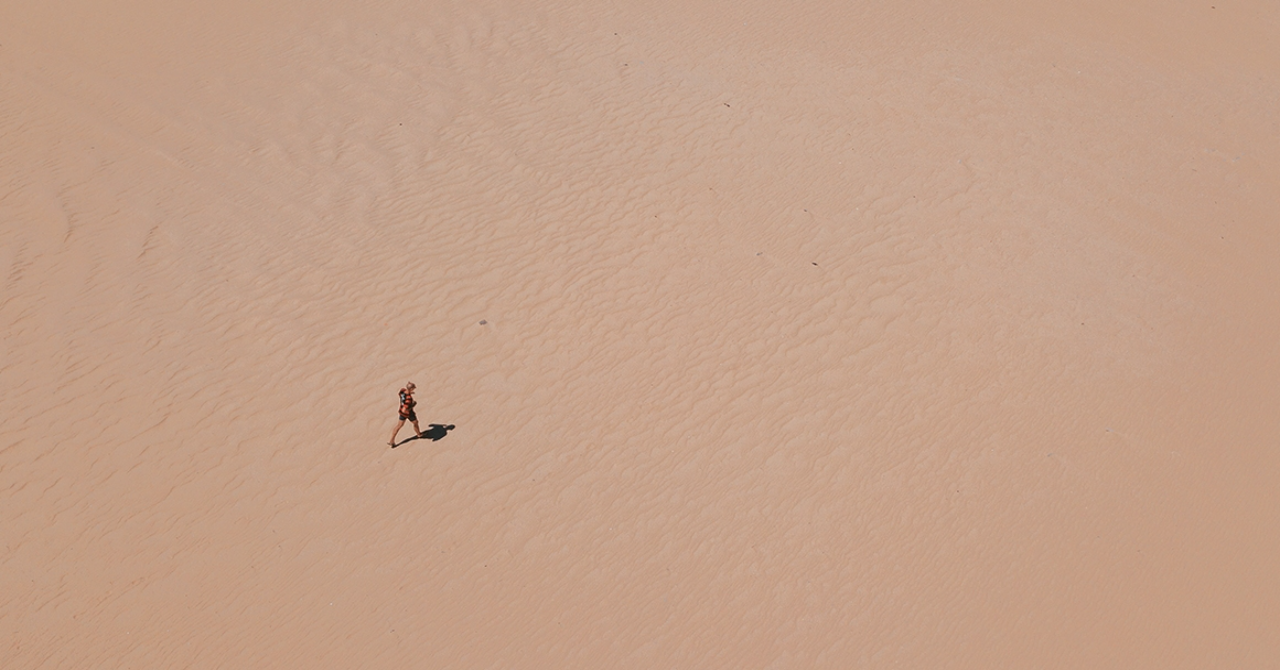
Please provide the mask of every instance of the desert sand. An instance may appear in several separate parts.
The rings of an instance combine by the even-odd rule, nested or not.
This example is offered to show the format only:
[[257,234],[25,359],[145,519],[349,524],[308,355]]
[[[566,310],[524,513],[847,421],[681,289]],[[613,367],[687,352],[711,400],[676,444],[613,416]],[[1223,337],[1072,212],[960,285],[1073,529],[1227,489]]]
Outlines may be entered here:
[[[54,0],[0,6],[0,667],[16,668],[1272,668],[1280,661],[1280,93],[1280,4],[1262,0],[1083,2],[1036,0],[519,2]],[[399,386],[415,380],[422,425],[457,426],[387,448]]]

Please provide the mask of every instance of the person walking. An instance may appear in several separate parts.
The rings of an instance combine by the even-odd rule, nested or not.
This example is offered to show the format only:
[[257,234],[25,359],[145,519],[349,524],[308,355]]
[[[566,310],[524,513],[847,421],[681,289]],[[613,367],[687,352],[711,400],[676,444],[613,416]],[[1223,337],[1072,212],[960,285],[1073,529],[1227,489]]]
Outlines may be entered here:
[[415,384],[411,380],[399,392],[400,404],[398,412],[398,420],[388,444],[392,447],[396,446],[396,436],[406,420],[411,421],[418,439],[424,437],[419,427],[418,420],[414,409],[416,402],[413,397],[413,393],[416,388]]

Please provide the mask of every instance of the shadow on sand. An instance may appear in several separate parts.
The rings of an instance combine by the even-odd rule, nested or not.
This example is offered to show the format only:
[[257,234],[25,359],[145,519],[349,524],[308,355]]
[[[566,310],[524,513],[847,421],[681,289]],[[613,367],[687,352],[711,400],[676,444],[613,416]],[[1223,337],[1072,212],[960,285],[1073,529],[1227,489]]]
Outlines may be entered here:
[[456,428],[453,424],[446,425],[442,424],[430,424],[427,430],[423,431],[421,438],[415,436],[407,438],[392,445],[393,449],[413,441],[421,439],[426,439],[434,442],[442,439],[447,436],[448,432]]

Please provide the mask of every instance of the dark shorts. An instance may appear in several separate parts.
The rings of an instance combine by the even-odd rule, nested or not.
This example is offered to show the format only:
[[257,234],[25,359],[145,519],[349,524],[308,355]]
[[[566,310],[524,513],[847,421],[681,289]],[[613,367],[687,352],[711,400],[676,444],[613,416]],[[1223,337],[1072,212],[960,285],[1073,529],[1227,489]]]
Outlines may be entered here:
[[407,420],[413,422],[417,421],[416,413],[411,409],[407,415],[402,413],[398,414],[398,418],[401,422]]

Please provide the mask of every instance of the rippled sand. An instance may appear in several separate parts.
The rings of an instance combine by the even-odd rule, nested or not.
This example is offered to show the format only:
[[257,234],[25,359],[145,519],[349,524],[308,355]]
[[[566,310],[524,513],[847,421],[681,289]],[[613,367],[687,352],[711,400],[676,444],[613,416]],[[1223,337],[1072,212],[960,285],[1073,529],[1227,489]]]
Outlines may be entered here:
[[[1280,659],[1280,337],[1280,6],[1261,0],[1217,3],[898,2],[355,2],[194,3],[65,0],[0,7],[0,667],[23,668],[1266,668]],[[425,438],[387,448],[400,385],[416,380]]]

